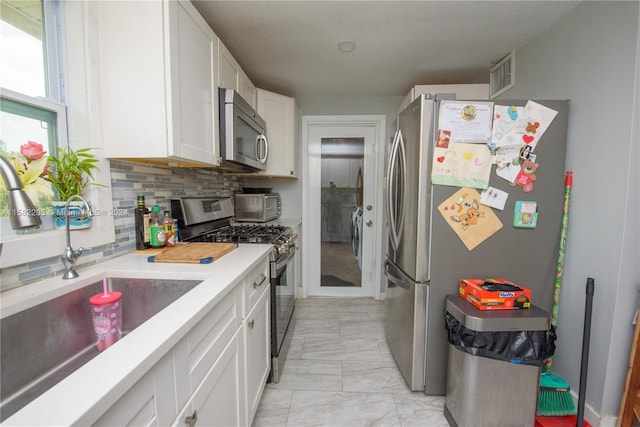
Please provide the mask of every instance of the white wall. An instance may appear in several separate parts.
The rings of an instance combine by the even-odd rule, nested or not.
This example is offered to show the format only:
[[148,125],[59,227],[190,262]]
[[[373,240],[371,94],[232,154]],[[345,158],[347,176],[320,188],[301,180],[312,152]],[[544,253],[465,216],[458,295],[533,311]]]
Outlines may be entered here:
[[634,326],[632,322],[639,299],[640,278],[639,263],[640,259],[638,219],[640,186],[639,169],[639,94],[640,80],[638,71],[640,36],[638,23],[640,17],[639,2],[584,2],[537,37],[516,51],[516,71],[515,86],[500,98],[555,99],[571,99],[568,137],[567,170],[574,170],[574,185],[572,190],[565,262],[558,318],[558,337],[556,354],[553,359],[553,371],[570,382],[572,389],[578,391],[584,314],[585,286],[587,276],[595,279],[595,291],[588,376],[587,403],[603,416],[603,425],[609,424],[618,413],[625,379]]

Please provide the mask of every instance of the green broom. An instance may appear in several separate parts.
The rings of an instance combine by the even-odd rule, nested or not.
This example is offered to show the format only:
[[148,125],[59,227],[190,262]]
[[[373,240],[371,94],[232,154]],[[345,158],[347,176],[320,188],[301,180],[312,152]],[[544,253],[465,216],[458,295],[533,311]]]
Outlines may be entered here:
[[561,416],[572,415],[577,412],[576,406],[570,393],[570,386],[565,380],[548,372],[542,372],[540,379],[537,408],[537,415],[544,416]]
[[[537,409],[537,414],[544,416],[559,416],[572,415],[577,412],[575,404],[571,396],[569,384],[563,379],[551,373],[551,357],[546,362],[541,374]],[[560,238],[560,245],[558,253],[557,269],[551,318],[551,325],[555,328],[557,324],[557,315],[562,277],[565,251],[568,217],[570,193],[572,185],[572,172],[568,170],[565,180],[565,186],[563,210]]]

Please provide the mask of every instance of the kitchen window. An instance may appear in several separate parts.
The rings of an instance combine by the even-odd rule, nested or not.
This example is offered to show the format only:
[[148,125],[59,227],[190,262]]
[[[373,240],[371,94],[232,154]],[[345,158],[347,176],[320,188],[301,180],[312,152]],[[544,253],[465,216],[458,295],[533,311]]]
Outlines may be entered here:
[[[94,186],[85,193],[85,199],[106,214],[93,217],[93,225],[90,229],[71,232],[71,243],[74,248],[91,247],[98,253],[115,241],[113,207],[110,183],[110,165],[102,156],[104,145],[100,126],[98,54],[95,24],[95,7],[92,2],[45,0],[1,0],[0,5],[0,114],[3,150],[14,151],[30,140],[42,144],[45,151],[53,155],[56,146],[93,147],[97,149],[100,170],[93,176],[105,187]],[[0,217],[0,292],[23,284],[22,272],[30,272],[39,265],[33,261],[57,258],[61,255],[66,245],[66,234],[64,230],[54,230],[52,216],[47,215],[43,218],[44,228],[36,233],[18,234],[10,226],[8,217]],[[24,40],[29,40],[35,47],[36,54],[19,55],[10,60],[8,50],[24,51]],[[4,135],[10,126],[21,127],[24,133],[9,145]],[[63,270],[62,263],[55,261],[46,263],[46,270],[54,272]],[[79,265],[97,259],[87,254],[80,258]],[[33,133],[37,127],[41,140],[34,141]],[[28,78],[19,80],[16,75]],[[16,38],[7,39],[7,34]]]
[[[57,145],[66,145],[66,116],[64,106],[61,102],[61,63],[58,59],[61,48],[58,44],[62,39],[58,33],[58,27],[52,23],[60,22],[60,3],[56,1],[24,0],[3,0],[0,7],[0,120],[0,155],[21,165],[17,169],[20,177],[28,167],[36,165],[20,155],[20,147],[31,141],[40,145],[47,154],[56,154]],[[48,190],[47,182],[40,178],[38,183],[25,184],[25,189],[35,206],[44,213],[48,213],[53,192]],[[6,191],[2,186],[0,192],[0,215],[6,217]],[[41,162],[37,165],[42,168]]]

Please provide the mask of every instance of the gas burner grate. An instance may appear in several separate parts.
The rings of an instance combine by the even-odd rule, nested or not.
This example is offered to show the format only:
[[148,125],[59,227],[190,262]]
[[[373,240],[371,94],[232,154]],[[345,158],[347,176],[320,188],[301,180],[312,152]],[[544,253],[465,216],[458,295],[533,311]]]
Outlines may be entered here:
[[207,233],[205,237],[206,241],[217,242],[254,243],[273,243],[286,232],[287,227],[276,225],[235,225],[220,229]]

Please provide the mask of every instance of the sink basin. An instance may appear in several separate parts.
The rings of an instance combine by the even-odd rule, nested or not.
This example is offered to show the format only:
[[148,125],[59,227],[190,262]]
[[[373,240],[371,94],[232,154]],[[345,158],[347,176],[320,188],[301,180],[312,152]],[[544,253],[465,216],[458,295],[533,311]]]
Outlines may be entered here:
[[[0,371],[2,375],[0,382],[0,421],[3,421],[93,358],[100,354],[96,347],[89,302],[89,297],[102,292],[102,280],[7,317],[0,321]],[[122,317],[123,337],[200,283],[196,280],[137,279],[128,278],[108,278],[109,290],[122,292]]]

